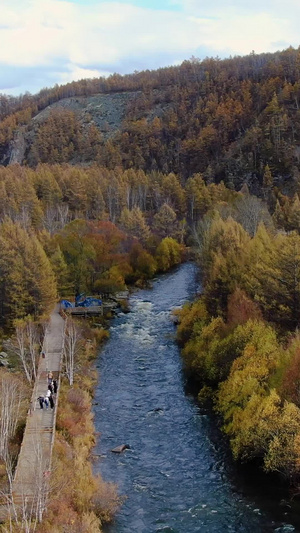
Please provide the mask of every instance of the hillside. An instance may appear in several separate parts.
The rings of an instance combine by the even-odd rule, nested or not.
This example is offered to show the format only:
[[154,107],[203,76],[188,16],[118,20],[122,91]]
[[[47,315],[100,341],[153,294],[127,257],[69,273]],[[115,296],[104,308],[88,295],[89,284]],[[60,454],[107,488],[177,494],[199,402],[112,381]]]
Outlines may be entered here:
[[110,137],[118,130],[125,115],[126,107],[131,100],[137,96],[138,92],[126,93],[127,92],[108,95],[98,95],[87,97],[79,97],[64,98],[46,107],[32,118],[27,127],[18,130],[6,153],[4,153],[2,163],[16,163],[23,164],[26,154],[30,153],[31,146],[35,141],[41,127],[48,121],[50,116],[56,113],[62,114],[68,111],[73,114],[82,129],[83,133],[87,129],[92,125],[96,126],[98,131],[102,134],[104,140]]
[[6,165],[13,162],[24,163],[34,167],[39,163],[89,163],[93,161],[112,169],[119,165],[125,169],[134,168],[146,171],[176,172],[183,180],[200,171],[207,182],[224,182],[228,187],[238,189],[246,182],[252,193],[261,194],[267,166],[270,170],[273,184],[289,195],[298,190],[300,155],[300,118],[299,109],[300,87],[300,51],[290,48],[282,52],[231,58],[226,60],[212,59],[185,61],[181,66],[137,73],[126,76],[114,75],[107,79],[86,80],[43,91],[37,95],[12,100],[2,95],[0,109],[0,155],[2,164]]

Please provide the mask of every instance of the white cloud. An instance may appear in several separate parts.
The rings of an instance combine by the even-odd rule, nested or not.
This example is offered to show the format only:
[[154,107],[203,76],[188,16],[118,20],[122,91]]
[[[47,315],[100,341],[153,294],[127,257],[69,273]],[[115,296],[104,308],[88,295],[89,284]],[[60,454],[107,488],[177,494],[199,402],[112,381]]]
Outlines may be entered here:
[[[205,43],[209,48],[217,50],[221,52],[230,50],[235,54],[239,54],[244,55],[249,54],[253,49],[257,53],[276,50],[276,46],[273,39],[282,39],[284,35],[288,34],[285,22],[279,19],[274,18],[267,14],[248,16],[246,21],[242,16],[229,17],[224,24],[223,18],[210,21],[205,38]],[[198,26],[203,27],[203,23],[200,18]]]
[[[284,42],[298,47],[298,31],[297,24],[300,14],[300,0],[287,0],[283,6],[282,0],[211,0],[171,0],[183,7],[181,11],[153,10],[112,1],[94,3],[89,6],[87,1],[85,5],[63,0],[1,0],[0,21],[0,65],[7,67],[0,75],[0,88],[9,86],[4,77],[10,68],[20,69],[21,74],[27,69],[35,69],[28,90],[38,90],[41,86],[56,82],[60,83],[81,77],[94,77],[104,72],[129,72],[136,69],[151,68],[177,63],[191,56],[242,54],[276,50],[276,43]],[[22,84],[19,80],[13,87],[15,93]],[[48,68],[48,73],[43,84],[41,79]],[[170,6],[171,1],[165,3]]]
[[69,70],[66,72],[56,74],[58,78],[60,83],[66,83],[72,81],[77,81],[81,79],[92,78],[97,78],[101,76],[108,76],[111,72],[92,69],[88,69],[79,67],[76,65],[70,64],[65,67]]

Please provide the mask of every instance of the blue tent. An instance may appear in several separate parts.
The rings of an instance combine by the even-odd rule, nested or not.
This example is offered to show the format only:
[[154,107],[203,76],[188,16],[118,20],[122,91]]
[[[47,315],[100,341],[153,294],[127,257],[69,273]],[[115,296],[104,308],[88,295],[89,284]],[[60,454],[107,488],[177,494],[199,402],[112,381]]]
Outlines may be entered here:
[[74,307],[74,306],[70,301],[62,299],[60,303],[61,307],[66,308]]
[[83,293],[79,294],[77,297],[76,295],[75,302],[75,306],[78,306],[80,302],[81,304],[85,299],[85,295],[86,294]]
[[82,301],[80,302],[75,306],[79,307],[83,307],[98,306],[102,305],[102,300],[100,299],[95,298],[91,297],[87,297]]

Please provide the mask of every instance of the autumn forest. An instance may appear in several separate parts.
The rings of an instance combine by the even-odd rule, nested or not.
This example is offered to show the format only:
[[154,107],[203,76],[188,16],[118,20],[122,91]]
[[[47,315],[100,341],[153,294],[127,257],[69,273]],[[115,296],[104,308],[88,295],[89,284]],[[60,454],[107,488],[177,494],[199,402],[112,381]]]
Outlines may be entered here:
[[[179,66],[121,76],[80,81],[18,97],[0,96],[0,299],[2,340],[12,335],[17,320],[42,320],[53,307],[58,298],[73,298],[82,292],[99,296],[114,294],[131,286],[144,287],[158,272],[165,272],[187,259],[197,261],[202,282],[202,294],[178,312],[177,340],[181,347],[186,370],[197,382],[199,403],[214,408],[228,438],[234,458],[240,461],[257,460],[266,472],[277,472],[299,491],[300,475],[300,342],[298,329],[300,312],[300,50],[290,48],[282,52],[225,59],[209,58],[202,61],[192,58]],[[120,94],[122,108],[118,116],[111,114],[110,121],[98,122],[92,104],[82,114],[78,106],[100,93],[108,99]]]

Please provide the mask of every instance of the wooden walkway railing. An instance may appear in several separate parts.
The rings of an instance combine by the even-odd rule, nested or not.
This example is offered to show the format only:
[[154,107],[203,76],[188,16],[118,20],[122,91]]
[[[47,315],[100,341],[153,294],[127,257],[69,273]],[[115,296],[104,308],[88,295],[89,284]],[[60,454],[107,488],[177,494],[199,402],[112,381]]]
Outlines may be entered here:
[[8,508],[8,512],[13,515],[17,512],[27,516],[36,516],[40,518],[45,508],[48,490],[48,482],[50,478],[52,450],[54,441],[57,406],[59,387],[56,395],[54,408],[41,409],[37,398],[41,395],[45,395],[48,387],[47,377],[50,370],[60,384],[64,331],[64,319],[59,315],[58,308],[51,314],[50,321],[45,334],[43,349],[45,357],[40,357],[37,377],[32,396],[31,408],[28,413],[23,439],[12,486],[12,493],[11,504]]

